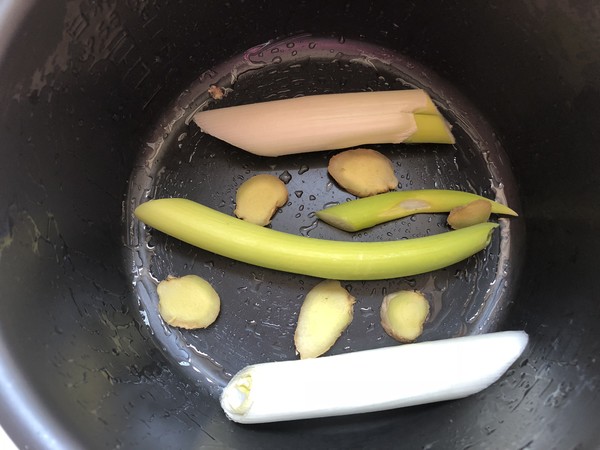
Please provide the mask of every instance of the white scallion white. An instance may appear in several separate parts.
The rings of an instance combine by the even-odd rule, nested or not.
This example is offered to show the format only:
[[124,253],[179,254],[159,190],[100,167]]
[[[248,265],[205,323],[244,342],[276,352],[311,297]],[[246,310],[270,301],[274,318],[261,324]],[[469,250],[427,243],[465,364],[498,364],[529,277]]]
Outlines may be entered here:
[[266,363],[248,366],[236,374],[225,388],[221,397],[221,406],[231,420],[241,423],[258,423],[284,421],[371,412],[461,398],[480,392],[499,379],[521,354],[527,345],[528,337],[524,331],[505,331],[495,333],[404,345],[318,358]]

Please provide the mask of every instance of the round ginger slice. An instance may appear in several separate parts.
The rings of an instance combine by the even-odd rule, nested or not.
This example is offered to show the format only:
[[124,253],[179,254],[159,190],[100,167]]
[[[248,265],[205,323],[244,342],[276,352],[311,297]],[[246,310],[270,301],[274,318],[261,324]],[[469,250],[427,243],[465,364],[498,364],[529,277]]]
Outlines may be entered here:
[[395,175],[393,164],[388,158],[381,153],[375,150],[364,148],[344,151],[335,155],[330,159],[328,167],[328,172],[341,187],[358,197],[365,197],[383,193],[396,188],[398,184],[398,180]]
[[251,177],[241,184],[236,193],[236,206],[234,213],[237,217],[246,221],[262,226],[268,225],[277,208],[282,207],[288,201],[288,192],[286,186],[278,177],[267,174],[262,174]]
[[196,275],[187,275],[179,278],[170,276],[158,284],[157,291],[159,298],[159,312],[164,321],[171,326],[188,329],[206,328],[215,321],[220,311],[220,297],[211,285],[204,279]]
[[381,306],[380,312],[381,324],[388,335],[401,342],[411,342],[418,338],[422,333],[423,329],[423,325],[429,314],[429,303],[422,293],[415,291],[402,290],[385,296]]

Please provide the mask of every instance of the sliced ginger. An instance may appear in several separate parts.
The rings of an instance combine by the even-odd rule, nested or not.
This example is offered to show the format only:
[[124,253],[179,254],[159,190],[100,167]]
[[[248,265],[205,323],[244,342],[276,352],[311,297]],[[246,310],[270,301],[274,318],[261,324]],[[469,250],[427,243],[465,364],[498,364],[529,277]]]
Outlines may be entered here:
[[421,335],[423,330],[423,325],[429,314],[429,304],[426,298],[418,291],[409,291],[403,290],[385,296],[380,309],[381,324],[388,335],[401,342],[411,342]]
[[488,221],[492,211],[492,204],[489,200],[479,199],[465,205],[454,208],[449,213],[447,221],[450,226],[454,229],[458,229],[463,228]]
[[165,322],[170,325],[177,327],[188,329],[206,328],[215,321],[220,311],[220,296],[207,281],[196,275],[187,275],[179,278],[170,276],[159,283],[157,290],[159,298],[159,312]]
[[236,206],[234,214],[239,218],[252,223],[263,226],[268,225],[277,208],[282,207],[288,201],[288,192],[285,184],[278,178],[272,175],[266,174],[261,174],[252,177],[244,182],[238,189],[236,196]]
[[299,316],[294,338],[296,348],[301,359],[318,357],[330,349],[353,319],[353,306],[356,300],[347,290],[342,287],[339,281],[331,280],[325,280],[315,286],[307,295],[302,305]]
[[389,191],[397,187],[398,181],[395,175],[392,162],[385,156],[379,152],[371,149],[361,148],[357,149],[344,151],[333,156],[330,160],[328,167],[328,171],[338,184],[347,191],[359,197],[365,197]]

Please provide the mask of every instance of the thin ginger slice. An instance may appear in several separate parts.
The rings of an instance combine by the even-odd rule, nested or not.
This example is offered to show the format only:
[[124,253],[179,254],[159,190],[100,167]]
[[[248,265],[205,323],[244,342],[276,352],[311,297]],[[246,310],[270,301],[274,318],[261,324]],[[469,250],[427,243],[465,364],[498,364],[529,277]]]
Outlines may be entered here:
[[302,305],[299,316],[294,338],[296,349],[302,359],[318,357],[330,349],[353,319],[353,306],[356,300],[347,290],[342,287],[339,281],[331,280],[325,280],[315,286],[307,295]]
[[172,326],[188,329],[206,328],[216,320],[220,311],[220,297],[211,285],[204,279],[196,275],[187,275],[179,278],[171,276],[160,282],[157,288],[159,299],[159,311],[161,316],[166,323]]
[[481,200],[476,200],[465,205],[454,208],[450,211],[447,221],[450,226],[454,229],[460,229],[480,223],[487,222],[490,217],[492,210],[492,203],[486,200],[480,199]]
[[428,316],[430,307],[426,298],[419,291],[409,291],[405,290],[392,293],[384,297],[380,310],[381,324],[388,335],[401,342],[412,342],[422,334],[424,323]]
[[330,160],[328,167],[328,172],[341,187],[358,197],[365,197],[389,191],[397,187],[398,181],[395,175],[392,162],[385,156],[381,153],[375,150],[364,148],[344,151],[333,156]]
[[273,216],[278,208],[284,206],[288,199],[288,192],[286,186],[278,177],[267,174],[260,174],[247,179],[238,189],[236,195],[236,206],[234,213],[237,217],[246,221],[263,226],[270,224],[272,216]]

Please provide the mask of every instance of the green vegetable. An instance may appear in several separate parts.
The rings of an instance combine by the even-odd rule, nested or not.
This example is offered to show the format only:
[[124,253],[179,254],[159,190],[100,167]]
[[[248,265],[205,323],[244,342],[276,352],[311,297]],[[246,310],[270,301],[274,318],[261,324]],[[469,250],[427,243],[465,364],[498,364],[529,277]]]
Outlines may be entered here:
[[387,242],[346,242],[309,238],[281,232],[246,222],[186,199],[174,198],[151,200],[138,206],[135,211],[137,218],[152,227],[176,238],[211,252],[244,262],[272,269],[324,278],[343,280],[361,280],[394,278],[424,273],[448,266],[467,258],[486,247],[491,239],[491,233],[498,224],[486,223],[427,237]]
[[419,213],[431,213],[448,212],[455,208],[480,199],[488,200],[492,205],[492,213],[499,214],[517,216],[516,212],[504,205],[474,194],[460,191],[444,190],[415,190],[413,191],[397,191],[349,201],[317,212],[317,216],[325,222],[337,228],[347,231],[354,232],[396,219]]

